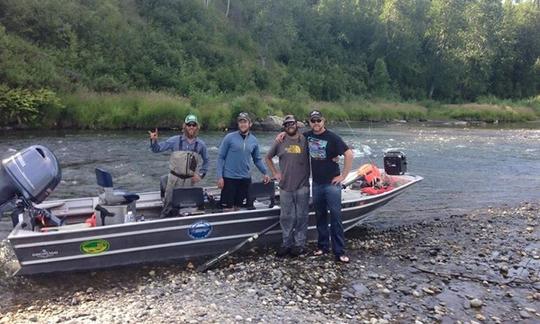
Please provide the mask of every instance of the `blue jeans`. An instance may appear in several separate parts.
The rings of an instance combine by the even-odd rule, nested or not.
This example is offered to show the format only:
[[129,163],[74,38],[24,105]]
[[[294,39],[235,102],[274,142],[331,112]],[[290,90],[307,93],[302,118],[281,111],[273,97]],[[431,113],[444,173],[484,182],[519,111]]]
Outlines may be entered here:
[[[325,252],[329,252],[330,240],[330,236],[331,234],[332,249],[335,256],[338,257],[344,254],[344,248],[345,242],[344,233],[341,216],[341,186],[339,185],[313,183],[312,187],[313,195],[313,201],[315,209],[318,234],[318,248]],[[329,234],[328,217],[328,210],[330,213],[330,232]]]

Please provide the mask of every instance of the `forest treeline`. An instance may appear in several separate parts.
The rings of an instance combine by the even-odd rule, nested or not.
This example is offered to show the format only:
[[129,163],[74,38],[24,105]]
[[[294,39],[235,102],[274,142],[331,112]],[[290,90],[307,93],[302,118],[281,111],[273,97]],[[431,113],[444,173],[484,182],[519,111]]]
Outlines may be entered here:
[[[58,118],[68,103],[77,106],[74,94],[83,93],[82,97],[139,92],[162,93],[185,98],[242,98],[246,95],[270,96],[291,102],[342,102],[380,98],[396,101],[413,101],[432,100],[447,103],[471,102],[493,98],[516,100],[538,96],[540,85],[540,1],[457,0],[83,0],[1,0],[0,8],[0,123],[4,125],[42,119],[31,111]],[[189,102],[193,109],[197,109],[197,103]]]

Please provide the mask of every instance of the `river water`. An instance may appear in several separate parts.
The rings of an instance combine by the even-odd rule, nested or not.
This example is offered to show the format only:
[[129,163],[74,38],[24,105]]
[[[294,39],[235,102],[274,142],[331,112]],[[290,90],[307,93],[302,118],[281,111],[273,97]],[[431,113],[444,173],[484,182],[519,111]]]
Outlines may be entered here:
[[[372,161],[381,166],[385,150],[390,148],[402,150],[407,155],[409,173],[422,175],[426,179],[386,206],[374,212],[369,222],[375,226],[383,226],[445,217],[478,208],[538,200],[540,196],[540,129],[513,129],[451,128],[416,126],[398,124],[373,127],[369,125],[338,126],[329,128],[342,135],[346,142],[354,148],[355,157],[353,167]],[[149,149],[149,141],[144,131],[77,131],[59,132],[4,132],[0,139],[0,156],[5,157],[30,145],[39,144],[49,147],[59,159],[62,167],[62,180],[50,199],[86,196],[94,196],[97,191],[94,168],[100,167],[112,172],[116,186],[133,191],[151,191],[159,189],[159,176],[167,172],[168,153],[153,154]],[[215,163],[219,144],[225,133],[205,132],[199,135],[207,143],[210,160],[210,170],[202,185],[215,185]],[[255,132],[264,155],[274,140],[275,133]],[[7,218],[0,222],[0,239],[5,238],[11,226]],[[160,140],[176,134],[170,131],[160,133]],[[260,179],[260,173],[254,172],[254,179]]]

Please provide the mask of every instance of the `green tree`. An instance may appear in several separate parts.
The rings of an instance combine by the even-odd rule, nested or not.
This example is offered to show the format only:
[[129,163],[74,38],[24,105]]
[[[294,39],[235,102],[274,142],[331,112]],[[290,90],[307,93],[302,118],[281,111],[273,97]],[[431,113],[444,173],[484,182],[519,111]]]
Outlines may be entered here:
[[370,81],[370,86],[372,94],[376,97],[384,98],[391,95],[391,79],[389,75],[385,61],[383,58],[378,58],[375,63],[374,69]]

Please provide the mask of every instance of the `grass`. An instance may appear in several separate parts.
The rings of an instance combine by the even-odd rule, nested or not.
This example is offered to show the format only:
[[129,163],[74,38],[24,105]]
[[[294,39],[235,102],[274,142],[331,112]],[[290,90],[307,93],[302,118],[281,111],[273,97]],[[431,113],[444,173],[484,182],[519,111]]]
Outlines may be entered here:
[[189,98],[158,92],[139,92],[135,91],[117,94],[82,92],[61,96],[62,110],[50,112],[47,120],[57,118],[56,127],[84,129],[151,129],[155,127],[166,128],[179,128],[188,112],[197,114],[204,129],[216,130],[229,127],[235,116],[241,111],[248,111],[255,120],[261,120],[270,115],[283,116],[287,114],[294,114],[300,119],[305,119],[310,110],[319,108],[330,122],[339,121],[376,121],[385,122],[395,120],[417,121],[430,119],[459,120],[470,120],[490,122],[519,122],[539,119],[540,113],[540,96],[520,101],[508,101],[491,98],[483,98],[479,103],[448,105],[433,101],[411,102],[395,102],[384,100],[371,100],[359,99],[341,102],[318,102],[305,99],[297,100],[280,98],[251,93],[240,96],[210,96],[203,93],[198,93]]
[[191,106],[189,100],[161,93],[130,92],[122,94],[100,94],[88,92],[83,92],[65,96],[63,100],[65,105],[65,112],[62,124],[68,127],[96,129],[152,128],[156,125],[163,127],[177,127],[182,124],[184,117],[190,112],[197,112]]

